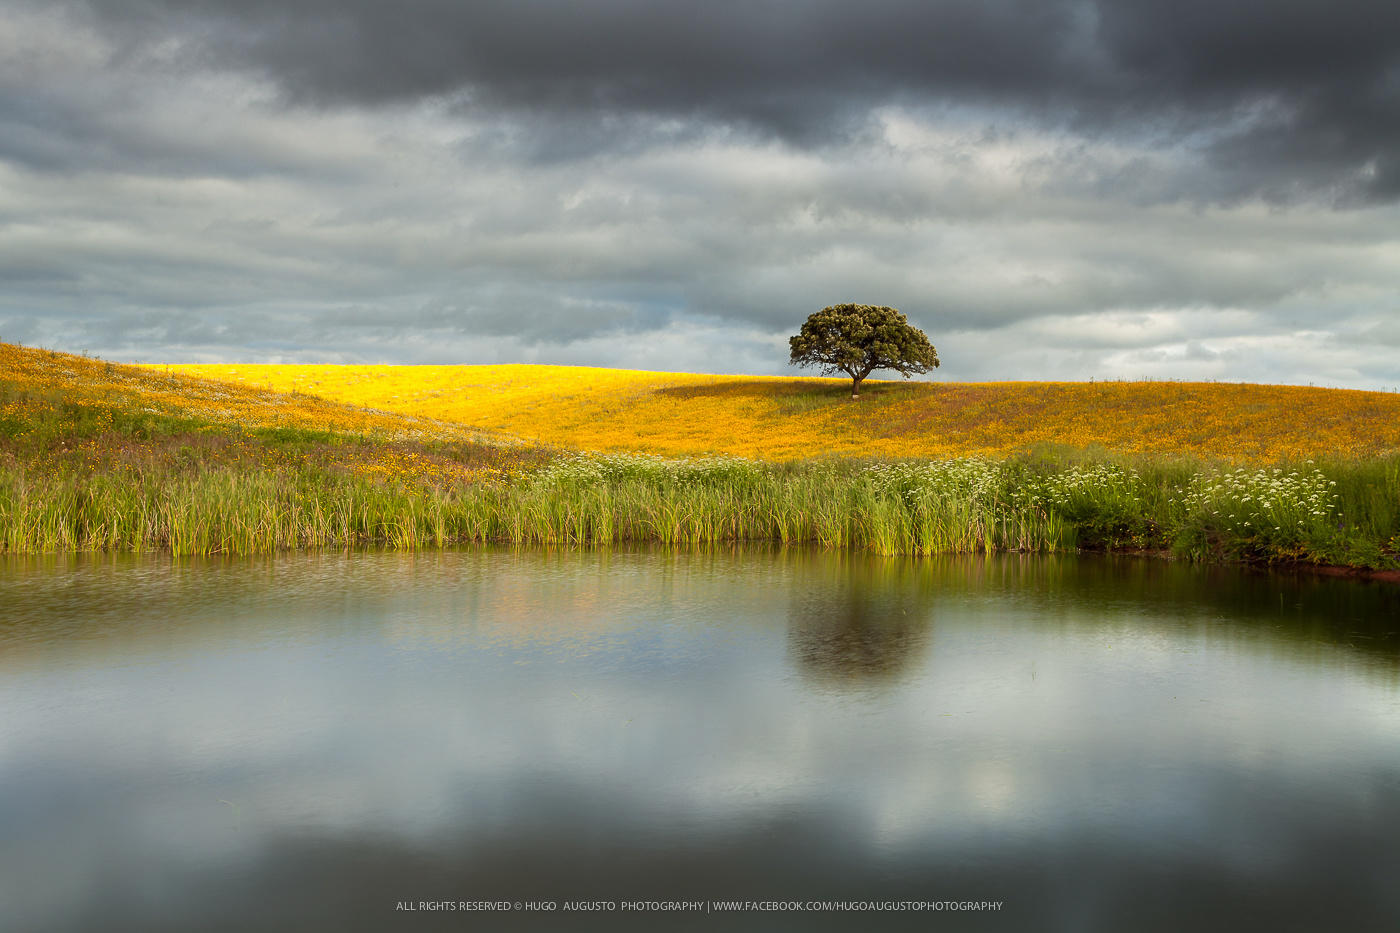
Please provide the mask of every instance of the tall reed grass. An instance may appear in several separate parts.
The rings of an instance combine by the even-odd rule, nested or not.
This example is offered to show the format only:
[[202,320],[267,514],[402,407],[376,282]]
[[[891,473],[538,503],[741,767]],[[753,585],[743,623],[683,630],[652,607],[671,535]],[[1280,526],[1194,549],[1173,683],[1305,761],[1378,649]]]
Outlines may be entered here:
[[1166,549],[1194,558],[1312,561],[1374,567],[1395,566],[1400,546],[1400,458],[1241,471],[1178,460],[1067,462],[1051,455],[1001,461],[820,461],[780,466],[730,457],[672,460],[638,455],[574,456],[501,480],[454,483],[371,477],[304,463],[262,472],[237,464],[116,474],[26,468],[23,463],[0,464],[0,549],[15,552],[165,549],[177,554],[250,553],[300,547],[382,545],[407,549],[470,542],[559,545],[653,542],[674,546],[753,541],[812,544],[890,554],[1069,551],[1080,547]]

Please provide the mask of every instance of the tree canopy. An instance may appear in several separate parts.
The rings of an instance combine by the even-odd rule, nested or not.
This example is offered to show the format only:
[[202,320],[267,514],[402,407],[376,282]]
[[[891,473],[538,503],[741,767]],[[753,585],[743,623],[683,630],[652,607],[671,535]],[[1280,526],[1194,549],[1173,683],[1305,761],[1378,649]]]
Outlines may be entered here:
[[858,399],[860,383],[874,371],[884,369],[898,371],[907,378],[914,373],[924,373],[941,365],[936,350],[922,331],[908,323],[906,316],[894,308],[847,303],[827,307],[809,317],[798,334],[790,338],[790,365],[820,367],[823,376],[843,372],[853,378],[852,397]]

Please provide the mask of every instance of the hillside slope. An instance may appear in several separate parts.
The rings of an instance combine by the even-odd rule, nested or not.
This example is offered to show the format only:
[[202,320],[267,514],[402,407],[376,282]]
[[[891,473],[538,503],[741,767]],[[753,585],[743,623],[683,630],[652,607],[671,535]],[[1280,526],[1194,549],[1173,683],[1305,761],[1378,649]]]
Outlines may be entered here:
[[[177,554],[258,553],[292,547],[421,546],[492,542],[522,545],[800,543],[902,554],[1169,548],[1197,558],[1346,565],[1393,572],[1400,560],[1400,453],[1373,456],[1395,445],[1396,399],[1386,395],[1256,386],[1002,384],[976,386],[882,383],[853,403],[835,380],[699,376],[551,367],[133,367],[0,343],[0,554],[161,549]],[[1048,442],[1062,448],[1006,459],[902,462],[854,457],[789,464],[723,457],[560,456],[562,446],[671,453],[726,452],[798,460],[826,453],[920,455],[996,453]],[[1240,455],[1290,456],[1318,448],[1325,441],[1318,463],[1248,468],[1222,462]],[[522,443],[484,428],[507,429],[561,446]],[[1124,454],[1073,451],[1092,443]]]
[[824,454],[937,457],[1009,454],[1046,445],[1260,462],[1315,456],[1370,456],[1400,450],[1400,394],[1275,385],[1157,382],[1059,383],[1029,382],[971,383],[868,382],[859,401],[850,400],[848,380],[704,375],[539,365],[461,366],[313,365],[177,365],[170,372],[230,381],[258,388],[314,394],[325,399],[462,424],[562,446],[594,450],[640,450],[671,455],[722,453],[776,460],[799,459]]
[[554,459],[554,452],[449,423],[357,408],[303,395],[286,394],[0,343],[0,554],[164,550],[175,554],[262,553],[285,548],[380,545],[411,547],[470,540],[493,540],[504,535],[497,506],[510,479]]
[[483,469],[500,471],[518,460],[537,462],[544,453],[460,424],[353,406],[312,396],[215,381],[159,368],[129,366],[58,352],[0,343],[0,463],[24,464],[30,472],[109,472],[117,468],[149,472],[223,463],[267,468],[309,464],[372,477],[415,473],[421,478],[470,478]]

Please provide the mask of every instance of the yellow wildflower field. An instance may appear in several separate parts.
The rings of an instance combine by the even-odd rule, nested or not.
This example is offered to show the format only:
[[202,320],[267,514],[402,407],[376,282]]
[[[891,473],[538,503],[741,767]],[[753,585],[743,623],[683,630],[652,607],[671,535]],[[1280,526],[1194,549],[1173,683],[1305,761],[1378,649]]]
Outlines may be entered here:
[[50,408],[60,404],[123,408],[163,415],[184,415],[247,428],[290,427],[371,436],[383,439],[479,440],[485,437],[461,423],[410,417],[387,411],[376,411],[331,399],[295,394],[232,380],[221,382],[203,378],[184,367],[122,365],[70,354],[0,343],[0,415],[23,416],[28,409]]
[[[299,394],[205,379],[160,367],[125,366],[64,353],[0,343],[0,464],[6,459],[7,440],[48,450],[39,465],[54,466],[56,456],[69,467],[89,472],[134,469],[154,457],[179,456],[210,462],[238,463],[262,470],[279,470],[311,458],[340,470],[383,479],[408,478],[440,483],[494,479],[521,465],[535,462],[546,454],[457,423],[374,410]],[[273,429],[321,432],[366,442],[293,450],[252,440],[246,432]],[[178,441],[153,441],[151,425],[133,435],[132,426],[163,418],[188,419],[188,425],[154,429],[154,434],[178,433]],[[441,444],[453,445],[454,454],[431,448]]]
[[583,450],[642,451],[672,456],[723,454],[774,460],[800,459],[828,454],[909,457],[999,456],[1046,445],[1105,449],[1126,453],[1189,454],[1232,460],[1267,461],[1314,456],[1366,456],[1400,450],[1400,394],[1292,386],[1185,382],[1002,383],[866,382],[859,400],[849,398],[849,380],[692,374],[544,365],[171,365],[158,371],[236,383],[262,391],[313,395],[333,401]]

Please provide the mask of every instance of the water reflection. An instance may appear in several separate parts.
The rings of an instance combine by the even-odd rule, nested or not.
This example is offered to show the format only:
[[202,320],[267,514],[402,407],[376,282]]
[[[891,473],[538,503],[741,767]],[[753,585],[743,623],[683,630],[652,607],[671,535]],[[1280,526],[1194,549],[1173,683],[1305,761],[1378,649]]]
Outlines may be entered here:
[[912,673],[929,649],[938,584],[933,573],[911,572],[907,561],[862,554],[840,554],[813,559],[791,589],[788,617],[788,641],[796,667],[815,681],[831,684],[860,685],[898,679]]
[[[1394,589],[1139,561],[1020,558],[908,561],[808,552],[473,552],[291,555],[250,562],[117,558],[0,560],[0,929],[380,928],[396,923],[396,901],[445,898],[994,898],[1009,904],[1001,916],[936,918],[938,928],[1385,927],[1400,918],[1400,846],[1400,642]],[[851,917],[749,917],[752,926],[852,927]],[[678,918],[609,916],[599,926],[665,926]],[[463,925],[463,917],[418,917],[413,923]],[[928,916],[875,918],[928,928]],[[546,916],[540,929],[582,926]]]

